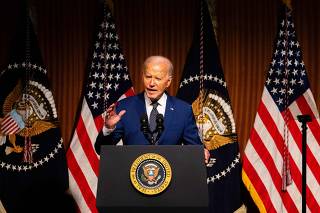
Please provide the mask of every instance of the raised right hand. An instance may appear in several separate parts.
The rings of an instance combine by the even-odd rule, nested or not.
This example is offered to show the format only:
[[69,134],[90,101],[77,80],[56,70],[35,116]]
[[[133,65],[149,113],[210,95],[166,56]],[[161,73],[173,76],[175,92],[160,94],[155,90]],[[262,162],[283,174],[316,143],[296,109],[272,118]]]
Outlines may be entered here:
[[116,124],[120,121],[121,117],[126,113],[126,110],[121,110],[118,115],[115,110],[115,104],[111,104],[106,111],[106,115],[104,123],[105,127],[109,129],[114,129]]

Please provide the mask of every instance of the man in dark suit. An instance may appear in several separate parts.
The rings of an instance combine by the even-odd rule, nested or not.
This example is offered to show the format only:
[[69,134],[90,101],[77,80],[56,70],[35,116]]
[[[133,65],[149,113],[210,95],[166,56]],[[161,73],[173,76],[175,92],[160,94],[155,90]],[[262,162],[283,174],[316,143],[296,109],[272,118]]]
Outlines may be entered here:
[[[120,101],[116,107],[113,103],[107,110],[107,115],[105,119],[103,130],[100,132],[95,144],[95,148],[98,154],[100,151],[100,146],[104,144],[116,144],[122,139],[124,145],[146,145],[150,144],[163,145],[177,145],[181,144],[190,145],[202,145],[199,137],[197,128],[191,106],[185,102],[169,95],[165,91],[171,85],[173,70],[173,65],[167,58],[160,56],[151,56],[144,62],[142,78],[145,87],[145,91],[135,96],[129,97]],[[205,162],[209,159],[210,155],[208,151],[204,148]]]

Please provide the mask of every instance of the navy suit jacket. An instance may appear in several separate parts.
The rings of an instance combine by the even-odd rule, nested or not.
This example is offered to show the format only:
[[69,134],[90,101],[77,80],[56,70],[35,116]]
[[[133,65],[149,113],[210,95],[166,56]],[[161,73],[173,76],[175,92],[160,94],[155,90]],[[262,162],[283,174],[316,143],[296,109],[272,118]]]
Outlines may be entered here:
[[[146,138],[141,130],[140,118],[147,113],[146,112],[144,93],[140,93],[140,94],[121,100],[116,108],[116,112],[118,113],[122,110],[126,110],[126,112],[116,126],[115,130],[109,136],[104,136],[102,130],[99,134],[96,141],[95,146],[97,153],[100,153],[100,145],[113,144],[117,144],[121,138],[124,145],[149,145],[150,143]],[[157,143],[159,145],[177,145],[181,144],[192,145],[202,145],[198,133],[198,128],[197,128],[191,106],[187,103],[175,97],[167,95],[167,99],[164,120],[164,129]]]

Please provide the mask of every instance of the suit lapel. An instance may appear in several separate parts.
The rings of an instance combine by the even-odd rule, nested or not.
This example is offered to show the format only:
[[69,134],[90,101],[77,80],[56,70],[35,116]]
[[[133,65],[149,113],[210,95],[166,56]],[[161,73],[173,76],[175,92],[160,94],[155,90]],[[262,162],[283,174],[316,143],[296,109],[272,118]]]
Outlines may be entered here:
[[136,102],[136,106],[135,108],[139,117],[139,119],[140,119],[142,115],[146,114],[146,108],[145,104],[144,93],[142,93],[144,92],[140,93],[137,95],[138,101]]

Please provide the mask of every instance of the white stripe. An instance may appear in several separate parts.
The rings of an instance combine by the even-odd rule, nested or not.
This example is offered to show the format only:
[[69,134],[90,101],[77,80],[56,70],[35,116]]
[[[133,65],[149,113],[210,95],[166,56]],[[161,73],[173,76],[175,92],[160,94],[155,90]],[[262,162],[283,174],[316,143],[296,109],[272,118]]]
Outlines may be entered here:
[[[254,124],[254,128],[256,129],[257,133],[261,139],[266,148],[272,157],[272,159],[276,167],[279,176],[281,177],[282,173],[283,159],[281,154],[276,146],[274,141],[272,137],[265,127],[265,125],[260,118],[261,117],[257,115],[257,117]],[[301,196],[299,191],[295,183],[293,184],[287,188],[289,194],[295,205],[298,210],[301,207],[294,201],[301,201]],[[270,194],[270,197],[273,197],[273,194]],[[278,186],[278,189],[280,189],[280,186]]]
[[77,204],[81,212],[86,213],[87,213],[91,212],[81,192],[77,183],[74,178],[72,173],[71,172],[69,168],[69,190]]
[[[311,130],[308,127],[307,134],[307,144],[313,154],[313,155],[317,161],[317,164],[320,165],[320,157],[319,152],[320,154],[320,148],[319,144],[313,134]],[[297,114],[301,114],[301,111],[300,111],[296,102],[295,101],[292,105],[291,103],[290,110],[292,112],[296,112]],[[296,124],[299,128],[301,132],[301,123],[296,121]],[[317,121],[311,121],[314,122],[318,122],[319,119],[315,120]]]
[[308,89],[303,95],[306,101],[310,107],[315,117],[315,118],[319,119],[319,112],[318,112],[314,97],[313,96],[313,95],[310,89]]
[[256,151],[252,145],[250,140],[249,140],[245,150],[245,155],[247,156],[248,160],[255,169],[263,184],[266,188],[269,194],[269,197],[272,203],[273,207],[277,210],[281,209],[284,211],[282,212],[287,212],[285,208],[286,207],[281,208],[282,204],[282,200],[278,192],[273,183],[273,181],[271,177],[269,172],[265,166],[265,165]]
[[85,177],[86,181],[87,181],[92,193],[93,193],[95,197],[96,194],[97,188],[97,179],[98,179],[95,173],[92,168],[90,163],[86,155],[85,154],[83,149],[81,145],[77,134],[75,130],[75,133],[73,137],[73,141],[70,143],[78,144],[71,147],[70,147],[80,168],[81,168],[82,172]]
[[[283,125],[284,121],[282,116],[276,105],[273,100],[269,93],[270,92],[265,92],[262,98],[266,105],[267,109],[276,123],[280,133],[284,132],[283,131]],[[299,170],[301,176],[302,164],[302,159],[301,152],[298,146],[296,141],[293,138],[290,132],[289,133],[289,144],[288,149],[289,147],[289,152],[291,156]],[[309,166],[307,164],[307,172],[308,176],[307,180],[307,184],[318,204],[320,200],[320,196],[315,196],[320,193],[318,192],[320,191],[319,187],[320,187],[316,179],[313,174],[309,174],[311,173]],[[301,113],[295,101],[290,106],[289,108],[290,112],[294,115],[296,115],[301,114]],[[308,131],[308,139],[311,135],[314,141],[308,140],[308,144],[312,145],[316,143],[316,141],[310,131]],[[295,121],[297,126],[299,127],[300,123],[296,120]],[[286,189],[289,190],[287,191],[292,190],[292,186],[291,186]],[[292,200],[297,200],[296,197],[290,196],[294,199]],[[298,191],[296,191],[297,194],[298,192],[301,197],[301,193]],[[299,209],[301,208],[301,205],[298,205]],[[320,150],[319,148],[317,149],[312,149],[314,150]],[[315,156],[319,158],[319,156],[315,155]],[[274,119],[277,118],[277,120]]]
[[[320,190],[319,179],[318,182],[314,175],[314,173],[319,172],[320,171],[314,171],[314,169],[311,169],[307,163],[307,184],[314,197],[318,204],[320,203],[320,195],[319,197]],[[319,166],[319,156],[320,150],[319,145],[313,135],[311,131],[307,131],[307,143],[313,155],[316,159],[318,161],[313,163],[317,163]],[[299,160],[300,161],[295,161],[299,169],[301,175],[302,173],[302,154],[295,142],[293,143],[289,143],[295,145],[292,147],[296,149],[292,152],[296,152],[293,154],[293,157],[297,158],[298,156]],[[293,110],[293,111],[299,113],[297,114],[302,114],[298,107],[296,103],[293,103],[290,107],[290,111]],[[296,120],[296,124],[299,128],[301,132],[301,123]],[[291,141],[294,140],[290,136]],[[313,146],[315,148],[312,148],[309,146]],[[291,147],[293,146],[289,146],[289,148]],[[290,152],[291,154],[291,150],[290,148]]]
[[94,119],[89,108],[85,99],[83,101],[81,113],[81,116],[83,120],[84,124],[85,127],[88,135],[90,139],[92,148],[94,149],[94,144],[99,133],[94,122]]

